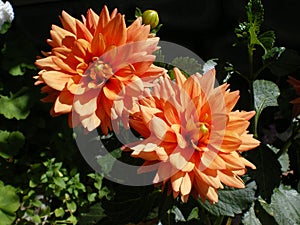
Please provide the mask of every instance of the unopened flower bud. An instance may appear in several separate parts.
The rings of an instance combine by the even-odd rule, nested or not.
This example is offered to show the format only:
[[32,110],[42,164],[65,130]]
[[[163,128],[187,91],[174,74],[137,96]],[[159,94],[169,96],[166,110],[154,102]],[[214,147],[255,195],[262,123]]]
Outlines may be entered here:
[[156,27],[159,23],[159,18],[158,13],[154,10],[147,10],[143,12],[142,17],[143,23],[147,25],[150,25],[152,29]]

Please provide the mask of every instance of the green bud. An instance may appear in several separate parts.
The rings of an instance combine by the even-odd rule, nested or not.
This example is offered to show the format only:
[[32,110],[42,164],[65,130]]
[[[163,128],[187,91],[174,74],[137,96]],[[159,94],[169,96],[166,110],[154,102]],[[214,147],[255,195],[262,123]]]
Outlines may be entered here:
[[151,27],[151,29],[156,28],[159,23],[159,18],[158,13],[154,10],[147,10],[145,11],[144,11],[142,15],[142,19],[144,24],[152,26]]

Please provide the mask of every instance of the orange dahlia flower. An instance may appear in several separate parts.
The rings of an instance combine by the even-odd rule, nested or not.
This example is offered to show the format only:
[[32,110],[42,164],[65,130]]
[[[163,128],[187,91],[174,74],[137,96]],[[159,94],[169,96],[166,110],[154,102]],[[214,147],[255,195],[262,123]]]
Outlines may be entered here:
[[165,69],[157,67],[152,64],[156,57],[152,54],[157,48],[159,38],[155,37],[150,38],[150,26],[142,25],[141,18],[136,19],[130,26],[126,27],[124,16],[118,13],[116,8],[110,15],[105,5],[99,16],[91,8],[87,12],[86,17],[82,16],[83,23],[63,11],[61,18],[62,28],[52,24],[51,39],[47,40],[48,44],[52,47],[52,51],[36,61],[36,66],[41,69],[38,75],[36,84],[45,84],[41,91],[49,95],[41,100],[48,102],[54,102],[51,112],[52,117],[63,114],[69,114],[69,122],[72,127],[80,124],[89,131],[100,126],[104,134],[113,128],[111,122],[119,116],[124,116],[131,107],[134,99],[139,96],[148,84],[164,73]]
[[[288,83],[292,85],[292,86],[295,90],[298,95],[300,96],[300,80],[298,80],[290,76],[289,75],[287,82],[288,80]],[[293,113],[295,117],[299,115],[300,111],[300,97],[299,97],[289,102],[293,104]]]
[[165,77],[161,77],[158,85],[147,91],[145,97],[139,100],[139,105],[137,110],[130,115],[130,125],[146,139],[142,141],[124,146],[124,150],[132,151],[131,155],[146,160],[138,172],[142,173],[157,170],[153,182],[165,186],[169,185],[174,197],[181,196],[182,201],[186,202],[190,194],[201,197],[203,201],[207,199],[211,202],[218,202],[217,189],[225,185],[238,188],[244,188],[244,183],[239,176],[245,174],[247,166],[255,169],[254,165],[241,156],[240,153],[257,147],[260,142],[247,132],[250,118],[254,116],[255,112],[237,111],[232,111],[239,98],[239,92],[226,90],[229,85],[225,84],[214,88],[215,78],[214,68],[203,75],[195,74],[187,78],[175,67],[176,83]]

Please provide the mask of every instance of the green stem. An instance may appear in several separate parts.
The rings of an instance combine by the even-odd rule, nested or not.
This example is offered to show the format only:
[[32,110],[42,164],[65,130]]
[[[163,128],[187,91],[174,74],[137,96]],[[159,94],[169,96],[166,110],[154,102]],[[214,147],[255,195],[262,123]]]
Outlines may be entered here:
[[[253,68],[253,46],[250,44],[248,44],[248,52],[249,70],[249,86],[250,104],[250,108],[251,110],[255,110],[254,103],[254,95],[253,84],[255,77],[254,79]],[[256,116],[253,120],[252,118],[251,127],[252,131],[257,138],[257,123]]]

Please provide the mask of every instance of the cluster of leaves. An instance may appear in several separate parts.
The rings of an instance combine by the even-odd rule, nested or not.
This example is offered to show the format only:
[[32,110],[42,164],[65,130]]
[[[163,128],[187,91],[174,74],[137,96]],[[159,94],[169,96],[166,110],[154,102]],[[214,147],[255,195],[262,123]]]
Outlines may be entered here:
[[[54,119],[49,116],[50,105],[40,103],[41,94],[39,88],[34,86],[32,78],[37,72],[33,63],[39,53],[34,45],[24,38],[20,38],[20,30],[12,25],[6,34],[1,34],[0,77],[0,220],[2,225],[17,224],[127,224],[157,224],[161,225],[178,224],[232,224],[258,225],[263,224],[300,224],[300,197],[299,168],[300,156],[299,117],[294,119],[289,101],[296,97],[295,92],[286,83],[287,76],[299,72],[300,56],[295,51],[275,46],[275,31],[263,31],[264,8],[260,0],[249,0],[246,10],[247,16],[245,22],[241,22],[235,31],[238,41],[235,46],[247,46],[249,68],[245,72],[236,62],[217,63],[218,73],[223,75],[221,80],[233,83],[238,76],[243,78],[249,90],[250,108],[257,112],[252,124],[251,131],[262,143],[257,149],[248,152],[244,156],[256,165],[257,169],[249,171],[248,175],[243,177],[246,184],[246,189],[227,188],[218,191],[219,202],[213,205],[190,197],[188,203],[183,204],[179,199],[175,199],[159,188],[151,186],[141,187],[130,187],[108,181],[100,174],[94,172],[83,159],[77,147],[72,129],[68,128],[66,118],[62,116]],[[113,135],[102,141],[111,152],[96,159],[106,174],[111,171],[117,158],[127,161],[127,153],[121,152],[116,137]],[[201,71],[215,64],[216,60],[212,60],[203,65],[194,59],[184,57],[174,59],[171,65],[179,65],[187,76],[195,71]],[[159,52],[160,61],[163,62],[163,52]],[[170,72],[174,66],[164,65]],[[137,15],[142,13],[137,8]],[[249,108],[241,105],[240,109]],[[153,30],[154,34],[159,30]],[[282,129],[282,124],[286,124]]]
[[0,220],[1,225],[18,224],[95,224],[106,215],[102,206],[102,200],[112,198],[113,193],[106,185],[103,176],[93,171],[82,158],[76,146],[73,135],[72,130],[68,128],[65,118],[50,122],[49,105],[41,104],[40,100],[42,96],[38,87],[33,86],[34,81],[33,77],[37,72],[34,63],[36,57],[39,53],[34,45],[24,37],[20,38],[20,28],[13,26],[1,35],[0,76]]

